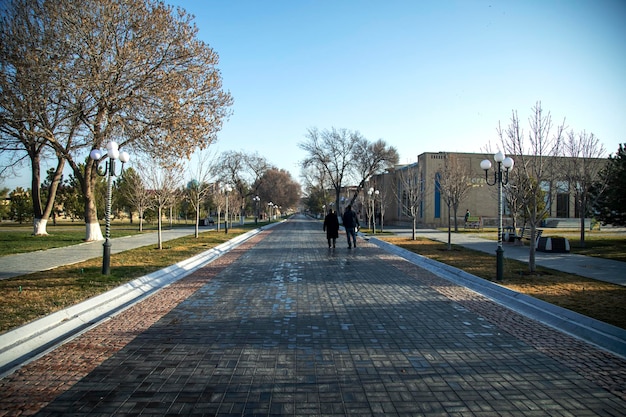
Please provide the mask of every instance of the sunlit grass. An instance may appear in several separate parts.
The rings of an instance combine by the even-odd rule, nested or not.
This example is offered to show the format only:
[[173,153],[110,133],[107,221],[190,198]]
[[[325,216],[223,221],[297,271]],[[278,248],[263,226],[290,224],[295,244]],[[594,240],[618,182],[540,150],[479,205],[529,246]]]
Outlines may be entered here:
[[[504,278],[499,284],[518,292],[522,293],[599,320],[626,329],[626,287],[586,278],[537,266],[537,274],[529,275],[526,263],[505,258],[504,269]],[[454,245],[451,250],[447,250],[447,244],[425,239],[412,240],[405,237],[383,237],[385,241],[432,259],[456,267],[479,277],[493,281],[495,277],[495,256]]]
[[102,259],[98,258],[87,261],[50,270],[26,275],[0,281],[0,328],[1,332],[14,328],[38,318],[78,303],[134,279],[182,261],[227,241],[251,228],[231,228],[228,235],[212,231],[201,233],[198,239],[190,236],[164,242],[162,250],[157,250],[156,244],[115,254],[111,258],[111,275],[101,275]]
[[[626,262],[626,232],[609,229],[585,231],[584,247],[581,243],[580,229],[563,229],[543,228],[542,237],[565,237],[570,241],[571,253],[602,258],[622,261]],[[485,229],[481,231],[470,231],[460,230],[459,233],[464,233],[471,234],[478,237],[493,240],[497,240],[497,229]]]
[[[84,223],[80,222],[72,223],[64,222],[57,225],[48,225],[47,229],[48,235],[44,236],[33,236],[33,229],[31,225],[0,224],[0,256],[30,252],[74,245],[84,242],[86,231]],[[154,232],[156,229],[155,225],[145,224],[142,232],[139,232],[137,223],[133,224],[126,222],[113,222],[111,225],[111,238],[115,238],[143,233]],[[174,227],[189,227],[194,225],[178,225]],[[104,235],[104,227],[102,224],[102,230]]]

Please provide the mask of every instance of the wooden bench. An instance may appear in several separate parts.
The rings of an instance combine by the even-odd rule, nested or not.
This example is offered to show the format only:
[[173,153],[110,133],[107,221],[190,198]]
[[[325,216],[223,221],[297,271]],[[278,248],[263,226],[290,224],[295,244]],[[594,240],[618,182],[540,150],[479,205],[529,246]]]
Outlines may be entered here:
[[482,218],[478,216],[470,216],[465,223],[464,228],[467,229],[477,229],[481,230],[483,227],[482,222]]
[[[519,234],[515,236],[516,241],[527,240],[531,241],[531,229],[529,228],[523,228],[525,227],[521,228]],[[541,229],[536,229],[536,241],[538,241],[542,234],[543,230]]]

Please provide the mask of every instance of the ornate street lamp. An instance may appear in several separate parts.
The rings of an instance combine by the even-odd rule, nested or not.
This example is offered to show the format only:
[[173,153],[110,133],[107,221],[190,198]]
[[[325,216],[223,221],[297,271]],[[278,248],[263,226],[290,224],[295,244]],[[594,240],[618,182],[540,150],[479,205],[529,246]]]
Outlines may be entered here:
[[[383,200],[380,196],[380,191],[375,189],[374,194],[374,202],[376,202],[376,197],[380,203],[380,230],[382,233],[383,229]],[[376,224],[376,214],[374,209],[374,224]]]
[[372,186],[368,191],[368,194],[370,198],[371,212],[371,223],[373,234],[375,234],[375,213],[374,215],[375,207],[375,197],[379,194],[379,190],[375,190]]
[[489,182],[488,170],[491,169],[492,165],[490,161],[486,159],[481,162],[480,166],[485,172],[485,177],[486,181],[489,186],[498,185],[498,240],[496,252],[497,258],[497,269],[496,280],[501,281],[503,277],[503,258],[504,260],[502,242],[502,218],[503,214],[502,201],[502,186],[508,184],[509,178],[509,171],[513,168],[514,162],[512,158],[506,156],[499,150],[494,156],[494,160],[497,164],[497,167],[494,171],[494,178],[493,182]]
[[270,201],[268,204],[268,223],[272,222],[271,221],[272,215],[272,210],[275,205]]
[[253,199],[253,200],[255,204],[255,214],[256,212],[255,219],[255,224],[259,223],[258,222],[259,216],[259,206],[260,198],[257,194]]
[[[110,158],[106,161],[104,173],[97,170],[98,175],[103,176],[108,176],[107,183],[107,192],[105,214],[105,241],[103,245],[103,255],[102,274],[106,275],[110,274],[110,255],[111,251],[110,230],[111,203],[112,185],[112,177],[118,176],[115,172],[115,162],[118,158],[122,164],[119,176],[122,175],[124,165],[130,158],[129,154],[124,151],[120,152],[117,142],[111,141],[106,146],[107,150],[106,155]],[[98,149],[93,149],[90,153],[90,158],[99,164],[104,155],[102,151]]]
[[223,188],[226,197],[225,212],[225,234],[228,234],[228,230],[229,212],[229,194],[231,190],[232,192],[232,188],[230,185],[226,184]]

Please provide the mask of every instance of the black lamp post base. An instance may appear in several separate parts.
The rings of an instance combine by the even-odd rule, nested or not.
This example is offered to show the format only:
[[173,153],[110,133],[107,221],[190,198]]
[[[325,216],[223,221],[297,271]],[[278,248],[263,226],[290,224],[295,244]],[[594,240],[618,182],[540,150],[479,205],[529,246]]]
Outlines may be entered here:
[[499,246],[496,250],[497,266],[497,271],[496,280],[500,282],[503,278],[503,274],[504,252],[503,248]]
[[110,273],[110,261],[111,247],[112,245],[109,239],[107,238],[104,243],[103,246],[103,257],[102,274],[105,275],[109,275]]

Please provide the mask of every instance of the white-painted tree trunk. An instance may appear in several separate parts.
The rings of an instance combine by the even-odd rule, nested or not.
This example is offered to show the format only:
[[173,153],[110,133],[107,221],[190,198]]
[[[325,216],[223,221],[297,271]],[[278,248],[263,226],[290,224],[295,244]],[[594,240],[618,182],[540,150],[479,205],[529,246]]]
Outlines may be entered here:
[[47,219],[39,219],[35,218],[33,222],[33,234],[37,236],[41,236],[48,235],[47,230]]
[[99,223],[95,222],[97,223],[86,223],[86,241],[95,241],[104,240],[104,237],[101,229]]

